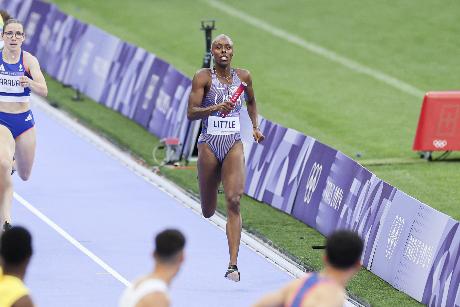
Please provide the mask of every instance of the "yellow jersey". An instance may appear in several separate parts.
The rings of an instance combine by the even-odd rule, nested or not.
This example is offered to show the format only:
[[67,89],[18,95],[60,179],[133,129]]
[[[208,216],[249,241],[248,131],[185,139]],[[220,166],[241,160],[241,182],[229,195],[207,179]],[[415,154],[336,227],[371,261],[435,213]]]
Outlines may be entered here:
[[8,275],[3,275],[0,267],[0,307],[10,307],[19,299],[29,294],[29,292],[22,281],[22,280],[14,276]]

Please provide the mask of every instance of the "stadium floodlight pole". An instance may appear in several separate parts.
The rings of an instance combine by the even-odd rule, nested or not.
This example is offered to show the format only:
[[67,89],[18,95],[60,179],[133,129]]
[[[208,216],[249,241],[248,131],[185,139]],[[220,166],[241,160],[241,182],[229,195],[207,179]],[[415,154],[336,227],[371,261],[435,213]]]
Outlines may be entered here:
[[205,33],[205,55],[204,55],[202,68],[210,68],[212,63],[211,49],[212,35],[212,31],[216,29],[215,26],[215,20],[204,20],[202,21],[201,22],[201,28]]

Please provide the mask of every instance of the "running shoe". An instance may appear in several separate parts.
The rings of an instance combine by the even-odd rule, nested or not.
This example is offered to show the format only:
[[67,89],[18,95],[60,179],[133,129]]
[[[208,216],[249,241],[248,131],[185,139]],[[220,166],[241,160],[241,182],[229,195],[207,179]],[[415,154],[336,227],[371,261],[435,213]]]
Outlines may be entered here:
[[229,265],[229,266],[226,272],[224,277],[235,282],[239,282],[240,280],[240,273],[238,270],[237,265]]

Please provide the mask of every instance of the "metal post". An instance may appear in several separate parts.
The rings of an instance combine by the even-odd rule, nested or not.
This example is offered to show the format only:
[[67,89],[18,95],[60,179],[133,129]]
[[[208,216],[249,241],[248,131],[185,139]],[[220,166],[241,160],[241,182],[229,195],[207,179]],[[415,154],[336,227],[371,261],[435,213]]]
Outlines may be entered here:
[[[201,28],[205,33],[205,52],[203,60],[202,68],[210,68],[212,64],[211,46],[212,40],[212,31],[216,29],[215,26],[215,20],[204,20],[202,21],[201,22]],[[186,144],[186,141],[190,132],[191,126],[191,121],[189,121],[185,137],[182,146],[180,156],[181,161],[183,158],[184,148]],[[195,140],[194,148],[197,145],[197,143],[196,145],[197,140]],[[188,159],[186,159],[186,163],[188,163]]]
[[215,26],[215,20],[203,20],[205,21],[201,21],[201,28],[205,33],[205,55],[204,55],[202,68],[210,68],[212,63],[211,49],[212,35],[212,31],[216,29]]

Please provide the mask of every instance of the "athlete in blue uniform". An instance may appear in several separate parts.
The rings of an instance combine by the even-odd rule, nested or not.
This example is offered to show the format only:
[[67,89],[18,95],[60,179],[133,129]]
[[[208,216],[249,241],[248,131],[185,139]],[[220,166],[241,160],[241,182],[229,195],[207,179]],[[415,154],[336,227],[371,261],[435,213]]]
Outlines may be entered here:
[[328,237],[326,245],[326,252],[324,258],[325,268],[320,272],[309,273],[305,277],[292,282],[280,290],[264,297],[256,304],[252,307],[339,307],[343,307],[346,297],[345,288],[348,282],[361,267],[360,261],[363,248],[363,242],[357,234],[350,231],[342,230],[334,233]]
[[16,169],[22,180],[28,180],[30,176],[35,154],[36,140],[33,115],[30,109],[30,95],[31,91],[43,97],[47,95],[47,87],[37,59],[29,53],[22,50],[21,46],[25,38],[23,25],[17,20],[9,19],[4,23],[2,36],[4,43],[4,48],[0,53],[0,222],[4,229],[10,227],[10,210],[13,194],[11,174],[15,157]]
[[[222,178],[227,207],[227,222],[226,229],[230,258],[229,265],[225,277],[234,281],[240,281],[240,274],[237,267],[237,260],[241,234],[240,200],[244,191],[245,173],[245,167],[243,149],[240,133],[239,115],[244,98],[246,99],[248,112],[253,124],[253,137],[258,143],[265,138],[258,127],[256,102],[250,74],[247,70],[230,67],[233,54],[233,42],[227,35],[219,35],[212,41],[211,50],[214,60],[215,66],[210,69],[206,68],[198,70],[192,81],[192,87],[189,99],[188,116],[190,120],[202,119],[202,132],[199,138],[198,151],[198,175],[203,216],[209,218],[215,213],[217,201],[217,190]],[[229,100],[242,81],[247,84],[244,94],[234,104]]]

